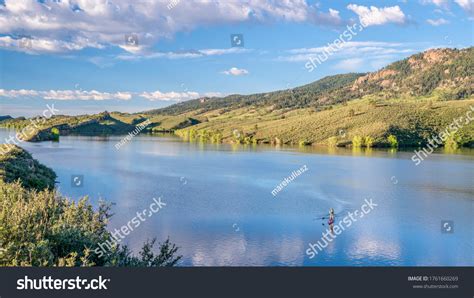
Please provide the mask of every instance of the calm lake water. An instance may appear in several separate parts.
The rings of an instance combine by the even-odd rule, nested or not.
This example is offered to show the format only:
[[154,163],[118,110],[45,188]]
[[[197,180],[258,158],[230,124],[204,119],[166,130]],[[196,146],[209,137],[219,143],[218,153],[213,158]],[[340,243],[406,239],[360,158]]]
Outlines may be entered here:
[[[280,148],[261,146],[208,145],[183,142],[175,137],[158,137],[141,135],[117,150],[113,147],[122,137],[61,137],[61,142],[25,143],[21,145],[42,163],[52,168],[57,173],[60,192],[75,199],[87,194],[95,206],[100,198],[116,203],[110,229],[120,228],[159,197],[167,205],[136,228],[124,241],[137,251],[146,239],[156,237],[160,242],[168,237],[180,247],[184,266],[401,266],[473,266],[474,154],[471,149],[453,154],[434,154],[417,167],[411,160],[412,152],[368,151],[355,152],[345,149],[330,151],[326,149],[300,150],[296,148]],[[314,218],[324,216],[331,207],[335,209],[338,223],[348,212],[358,210],[368,197],[378,204],[370,213],[354,222],[312,260],[305,254],[309,244],[317,242],[327,227],[325,221]],[[305,164],[308,169],[275,196],[270,192],[287,177]],[[454,221],[453,233],[441,233],[441,223],[444,219]],[[73,175],[84,175],[83,187],[77,187],[70,182]],[[4,129],[0,134],[1,141],[7,133]]]

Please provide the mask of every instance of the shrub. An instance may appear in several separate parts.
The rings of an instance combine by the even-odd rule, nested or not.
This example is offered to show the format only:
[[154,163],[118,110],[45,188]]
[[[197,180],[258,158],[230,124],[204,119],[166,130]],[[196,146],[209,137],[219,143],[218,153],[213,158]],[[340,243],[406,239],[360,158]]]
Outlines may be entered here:
[[337,139],[334,135],[332,138],[331,136],[328,140],[328,146],[331,147],[336,147],[337,145]]
[[375,107],[378,105],[378,100],[374,98],[370,98],[372,99],[369,99],[369,102],[370,106]]
[[391,148],[397,148],[399,144],[398,143],[397,137],[393,135],[389,135],[387,138],[388,143]]
[[133,255],[127,246],[120,246],[118,250],[112,255],[109,261],[111,265],[119,267],[172,267],[176,265],[181,258],[181,256],[174,257],[179,248],[174,244],[170,242],[169,237],[165,242],[160,245],[160,252],[158,256],[153,253],[153,248],[157,239],[154,238],[145,242],[137,257]]
[[309,141],[305,140],[299,140],[298,144],[300,145],[298,146],[307,146],[311,144]]
[[362,147],[363,143],[363,138],[359,136],[354,136],[353,141],[352,139],[352,143],[353,147],[358,148]]
[[197,135],[197,131],[195,129],[191,129],[190,128],[189,133],[188,135],[190,140],[195,139]]
[[199,141],[204,143],[205,142],[206,142],[211,139],[211,133],[204,129],[200,131],[198,131],[199,139]]
[[351,117],[355,116],[355,110],[354,109],[350,109],[349,112],[349,117]]
[[59,141],[60,132],[58,128],[54,127],[51,130],[52,136],[54,137],[52,137],[54,141]]
[[220,133],[214,133],[211,137],[211,142],[216,143],[221,143],[222,141],[222,134]]
[[364,143],[367,148],[371,148],[373,146],[374,140],[372,137],[368,136],[367,135],[364,139]]
[[233,135],[233,139],[235,143],[239,143],[239,144],[244,142],[244,134],[243,132],[236,129],[235,130],[234,129],[232,133]]
[[452,134],[445,140],[444,145],[445,148],[454,150],[457,149],[458,149],[460,141],[458,137],[453,134]]
[[107,224],[111,216],[110,204],[101,203],[96,212],[89,203],[87,197],[80,199],[77,203],[61,196],[57,191],[49,190],[38,191],[25,189],[19,182],[7,183],[0,181],[0,242],[3,246],[0,250],[0,266],[173,266],[180,260],[181,256],[176,256],[177,248],[167,240],[160,248],[160,252],[156,257],[152,251],[154,240],[146,243],[140,253],[141,258],[131,256],[130,252],[126,246],[117,246],[101,257],[92,251],[101,243],[113,240],[107,229]]

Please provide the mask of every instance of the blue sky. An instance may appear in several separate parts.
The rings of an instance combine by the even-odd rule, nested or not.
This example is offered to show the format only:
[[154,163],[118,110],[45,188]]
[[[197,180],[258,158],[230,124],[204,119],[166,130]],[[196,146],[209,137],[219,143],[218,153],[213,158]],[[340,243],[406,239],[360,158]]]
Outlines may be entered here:
[[[64,114],[92,113],[107,110],[135,112],[159,107],[203,96],[222,96],[235,93],[246,94],[290,88],[311,82],[326,76],[341,73],[374,71],[392,62],[424,50],[439,47],[468,47],[473,45],[474,0],[355,1],[266,1],[262,0],[232,1],[178,1],[72,0],[68,1],[0,0],[0,115],[27,116],[41,114],[47,104],[53,103]],[[362,23],[366,26],[310,73],[305,65],[342,34],[348,27]],[[244,47],[239,47],[231,44],[231,34],[242,34]]]

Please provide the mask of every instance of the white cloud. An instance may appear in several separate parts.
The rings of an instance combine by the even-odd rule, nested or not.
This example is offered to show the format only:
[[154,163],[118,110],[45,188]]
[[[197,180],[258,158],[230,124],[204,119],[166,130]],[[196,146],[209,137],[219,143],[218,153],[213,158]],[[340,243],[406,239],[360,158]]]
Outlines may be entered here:
[[28,53],[55,53],[79,50],[83,49],[87,47],[94,48],[104,48],[104,46],[86,39],[80,38],[76,38],[69,42],[59,40],[45,39],[40,39],[25,37],[15,39],[9,36],[0,36],[0,48],[4,48],[12,50],[16,50]]
[[421,3],[424,4],[433,4],[439,7],[447,8],[449,3],[449,1],[447,0],[421,0]]
[[113,99],[118,100],[128,100],[132,97],[131,93],[127,92],[117,92],[115,93],[101,92],[94,90],[89,91],[75,90],[52,90],[46,91],[40,93],[44,99],[65,100],[109,100]]
[[201,97],[199,93],[195,92],[165,92],[155,91],[153,92],[144,92],[139,94],[139,96],[147,99],[153,101],[159,100],[162,101],[182,101],[186,100],[195,99]]
[[17,98],[23,98],[40,97],[44,99],[65,100],[108,100],[112,99],[121,100],[129,100],[132,96],[130,92],[117,92],[113,93],[105,92],[101,92],[94,90],[89,91],[75,90],[51,90],[47,91],[27,90],[23,89],[17,90],[10,90],[0,89],[0,97]]
[[236,76],[245,75],[249,74],[248,70],[244,69],[240,69],[235,67],[233,67],[228,70],[222,71],[223,74]]
[[380,56],[373,58],[355,58],[345,59],[340,61],[333,66],[334,69],[345,72],[360,72],[373,71],[378,70],[386,66],[393,61],[397,60],[397,58],[390,56]]
[[218,92],[210,92],[201,94],[197,92],[187,91],[189,92],[162,92],[158,90],[153,92],[143,92],[139,93],[127,92],[102,92],[94,90],[89,91],[79,90],[52,90],[44,91],[20,89],[18,90],[10,90],[0,89],[0,97],[13,98],[41,98],[49,100],[92,100],[96,101],[107,100],[129,100],[135,97],[139,97],[147,99],[151,101],[182,101],[194,99],[202,97],[217,97],[223,95]]
[[30,97],[37,96],[39,95],[38,91],[32,90],[18,89],[20,90],[8,90],[0,89],[0,97],[9,97],[13,98],[20,97]]
[[[31,0],[5,0],[4,5],[0,4],[0,34],[6,35],[14,39],[24,36],[30,36],[39,43],[27,51],[32,53],[77,51],[87,47],[103,48],[109,46],[119,47],[128,52],[134,54],[147,52],[158,41],[165,38],[171,38],[178,32],[188,32],[200,26],[214,26],[247,22],[272,22],[276,21],[297,22],[309,22],[322,25],[335,25],[341,22],[338,11],[331,9],[326,13],[320,12],[316,5],[309,5],[306,0],[283,1],[259,0],[191,1],[180,1],[172,10],[166,8],[170,0],[155,0],[139,1],[117,0],[110,1],[100,0],[47,0],[43,1]],[[125,39],[126,34],[135,34],[138,38],[136,45],[127,45]],[[23,50],[18,47],[12,47],[12,41],[7,40],[0,44],[0,47],[15,50]]]
[[449,24],[449,21],[443,18],[438,18],[440,19],[427,19],[427,23],[428,23],[433,26],[438,26],[442,25]]
[[396,43],[373,41],[361,41],[359,42],[347,42],[340,44],[337,50],[334,45],[332,50],[327,46],[322,46],[310,48],[299,48],[288,50],[287,55],[278,57],[277,61],[295,62],[304,64],[307,69],[307,63],[322,61],[324,63],[330,63],[328,67],[345,72],[361,72],[377,70],[394,61],[399,60],[405,57],[420,51],[422,44],[412,44]]
[[235,48],[215,49],[187,50],[183,51],[165,52],[154,52],[138,54],[124,54],[114,57],[120,60],[130,60],[153,59],[161,58],[174,59],[181,59],[198,58],[208,56],[216,56],[230,54],[236,54],[252,52],[252,49],[241,48],[233,47]]
[[322,13],[314,11],[309,15],[308,21],[315,24],[324,25],[339,25],[343,22],[339,14],[339,10],[332,9],[330,8],[328,13]]
[[206,97],[221,97],[224,95],[220,92],[206,92],[208,93],[204,93],[203,96]]
[[454,0],[459,6],[467,12],[470,16],[474,16],[474,1],[472,0]]
[[[389,55],[394,56],[412,53],[417,50],[412,49],[401,43],[395,43],[372,41],[366,41],[356,42],[348,41],[350,42],[341,43],[336,51],[332,50],[333,56],[332,54],[331,59],[345,59],[361,57],[362,56],[367,57],[367,56],[375,58],[388,56]],[[315,58],[319,55],[324,55],[329,50],[328,46],[318,46],[320,47],[292,49],[288,51],[289,55],[277,57],[277,60],[291,62],[305,62],[312,58]]]
[[339,62],[334,66],[334,68],[348,72],[358,72],[364,65],[364,59],[360,58],[354,58],[350,59],[346,59]]
[[357,14],[361,23],[365,26],[382,25],[382,24],[391,23],[404,24],[407,20],[405,15],[398,5],[396,6],[379,8],[374,6],[367,7],[354,4],[348,4],[347,8]]

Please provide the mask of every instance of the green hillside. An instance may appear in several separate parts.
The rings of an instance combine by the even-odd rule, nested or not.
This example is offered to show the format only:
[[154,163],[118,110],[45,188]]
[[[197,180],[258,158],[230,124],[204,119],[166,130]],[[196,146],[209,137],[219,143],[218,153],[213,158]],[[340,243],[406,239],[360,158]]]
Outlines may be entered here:
[[[177,134],[187,139],[204,141],[246,143],[303,144],[318,144],[344,146],[350,146],[354,137],[369,137],[373,139],[373,146],[388,146],[388,136],[393,135],[397,137],[400,146],[418,146],[424,144],[429,137],[445,129],[455,118],[465,115],[474,104],[474,99],[459,101],[442,101],[425,99],[402,100],[396,99],[373,102],[369,97],[347,103],[335,105],[328,109],[317,112],[313,109],[283,110],[268,111],[264,109],[250,108],[243,108],[222,114],[204,114],[209,120],[200,124],[177,131]],[[471,122],[457,132],[456,137],[459,146],[472,146],[474,139],[474,126]]]
[[53,189],[55,184],[56,175],[54,171],[34,160],[30,154],[19,147],[12,145],[4,145],[0,144],[0,169],[0,180],[9,183],[20,180],[23,187],[30,189],[42,190],[47,189]]

